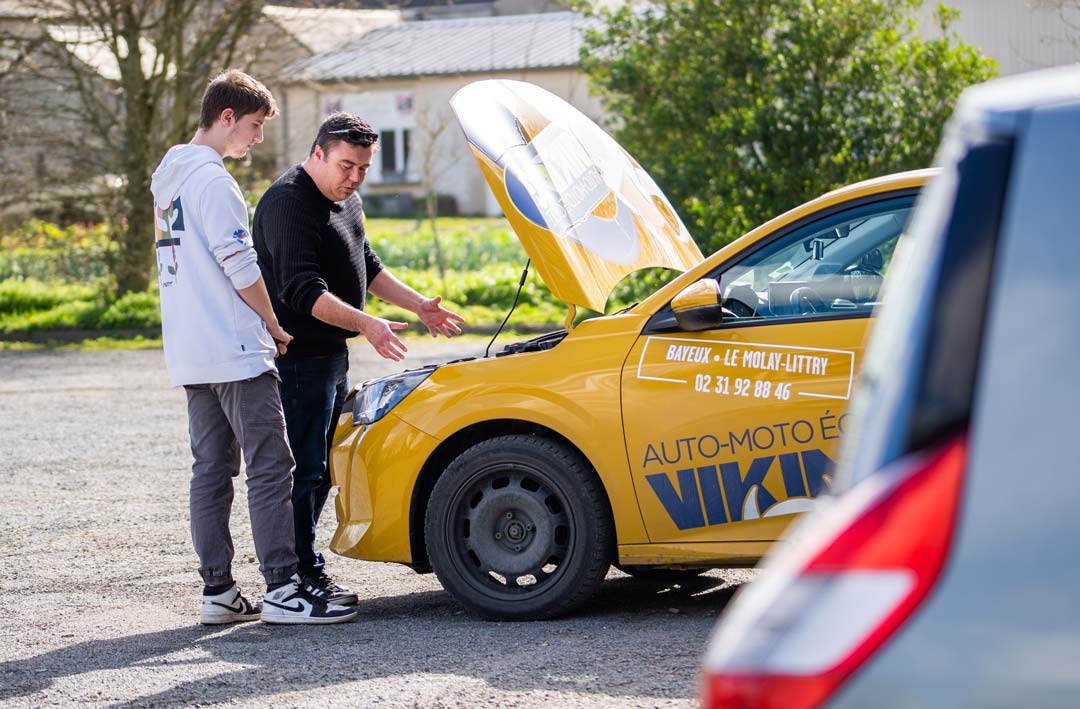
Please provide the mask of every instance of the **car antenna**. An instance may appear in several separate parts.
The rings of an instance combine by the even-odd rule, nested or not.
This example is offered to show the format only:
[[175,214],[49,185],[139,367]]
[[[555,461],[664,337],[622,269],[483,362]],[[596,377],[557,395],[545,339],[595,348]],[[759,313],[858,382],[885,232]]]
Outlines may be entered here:
[[485,351],[485,358],[489,357],[490,348],[501,331],[508,321],[515,308],[518,303],[521,291],[526,281],[531,263],[531,259],[527,259],[527,261],[520,278],[519,285],[512,304],[509,311],[489,342]]

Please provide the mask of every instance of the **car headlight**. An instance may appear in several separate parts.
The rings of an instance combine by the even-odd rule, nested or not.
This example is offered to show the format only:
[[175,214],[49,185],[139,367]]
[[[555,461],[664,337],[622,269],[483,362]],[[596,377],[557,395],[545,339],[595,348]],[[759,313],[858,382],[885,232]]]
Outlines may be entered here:
[[353,398],[353,425],[372,424],[382,418],[410,393],[429,377],[435,368],[429,367],[399,373],[368,382],[361,387]]

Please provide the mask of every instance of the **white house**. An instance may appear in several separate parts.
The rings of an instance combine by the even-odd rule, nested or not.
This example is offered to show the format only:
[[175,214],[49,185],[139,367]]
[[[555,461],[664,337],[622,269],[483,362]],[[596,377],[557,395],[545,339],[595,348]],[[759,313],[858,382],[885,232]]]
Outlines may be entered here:
[[[996,61],[1001,75],[1010,75],[1080,61],[1080,3],[1076,0],[945,0],[945,4],[959,10],[960,16],[951,29],[966,42],[977,47]],[[934,26],[933,15],[937,2],[927,0],[917,15],[922,33],[927,36],[940,36],[940,31]]]
[[[587,80],[576,66],[587,20],[578,13],[560,11],[535,14],[496,14],[560,6],[551,0],[517,0],[518,6],[510,7],[510,0],[472,0],[471,4],[443,7],[436,2],[421,2],[399,22],[371,30],[365,35],[286,67],[275,93],[280,97],[284,115],[275,140],[280,168],[301,161],[307,154],[319,122],[333,110],[346,110],[364,117],[382,136],[382,147],[363,190],[372,212],[407,212],[430,190],[450,198],[457,213],[498,215],[499,209],[487,190],[447,106],[451,95],[467,83],[486,78],[511,78],[531,81],[562,97],[595,119],[602,115],[601,102],[589,94]],[[1080,60],[1077,38],[1080,33],[1080,3],[1072,0],[946,0],[961,13],[951,30],[996,60],[1003,75]],[[928,1],[918,13],[920,32],[928,37],[941,34],[932,17],[937,3]],[[445,10],[464,16],[416,21],[410,19],[445,17]]]
[[373,30],[357,39],[286,68],[287,83],[278,91],[286,118],[278,150],[285,166],[302,160],[308,153],[318,125],[325,116],[338,109],[353,112],[367,120],[381,134],[381,147],[362,193],[374,212],[405,211],[432,190],[444,196],[444,212],[451,200],[458,213],[498,215],[500,209],[489,193],[449,109],[449,98],[464,85],[484,78],[509,78],[533,82],[560,96],[596,120],[603,113],[599,101],[589,94],[586,77],[576,68],[586,19],[576,12],[551,13],[454,18],[402,23]]

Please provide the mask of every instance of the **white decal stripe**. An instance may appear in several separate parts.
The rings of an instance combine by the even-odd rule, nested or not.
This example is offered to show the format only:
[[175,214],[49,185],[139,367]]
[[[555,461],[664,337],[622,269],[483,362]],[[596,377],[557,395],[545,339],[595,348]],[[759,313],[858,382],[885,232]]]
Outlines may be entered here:
[[853,382],[854,378],[854,366],[855,356],[853,352],[851,355],[849,377],[848,387],[846,399],[850,399],[852,391]]
[[845,355],[849,356],[849,375],[846,395],[834,395],[806,392],[794,392],[799,396],[843,400],[849,400],[853,388],[855,352],[841,349],[748,342],[729,343],[723,341],[699,340],[684,338],[657,336],[648,336],[641,353],[637,370],[638,379],[645,380],[687,384],[688,379],[677,379],[647,376],[642,374],[642,369],[649,346],[653,340],[662,340],[674,342],[687,342],[701,345],[704,342],[716,345],[734,345],[778,349],[815,352],[824,352]]
[[637,377],[641,380],[646,380],[685,384],[688,383],[688,380],[682,379],[675,379],[647,376],[642,374],[641,371],[648,348],[653,339],[676,339],[674,338],[658,338],[648,337],[640,355],[637,370]]
[[783,345],[765,343],[745,342],[733,342],[670,337],[660,336],[649,336],[648,340],[667,340],[681,342],[689,342],[697,344],[704,342],[716,345],[732,345],[741,347],[746,346],[812,351],[823,352],[827,352],[850,355],[854,358],[854,352],[849,350],[803,346]]

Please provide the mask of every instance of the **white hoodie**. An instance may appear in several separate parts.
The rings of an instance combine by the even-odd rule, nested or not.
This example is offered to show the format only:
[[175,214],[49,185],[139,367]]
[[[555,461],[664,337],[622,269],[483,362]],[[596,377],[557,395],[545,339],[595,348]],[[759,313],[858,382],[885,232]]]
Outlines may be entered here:
[[156,245],[164,350],[172,386],[227,382],[253,378],[267,371],[277,372],[274,361],[275,345],[259,315],[242,300],[236,291],[254,284],[261,274],[248,227],[247,209],[238,184],[225,169],[219,152],[208,146],[185,144],[171,147],[152,176],[151,189],[154,198]]

